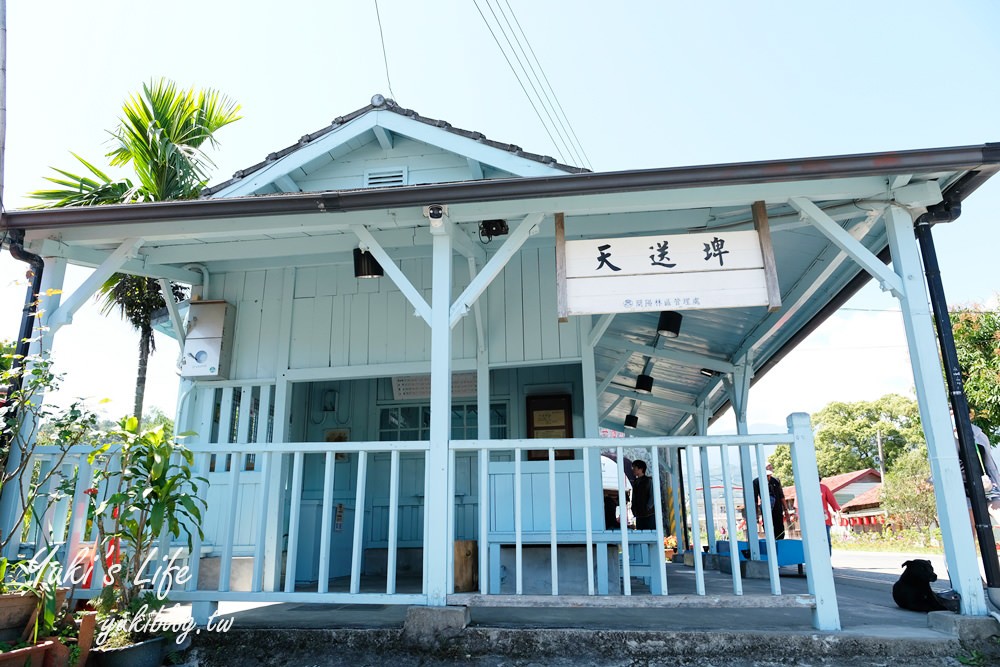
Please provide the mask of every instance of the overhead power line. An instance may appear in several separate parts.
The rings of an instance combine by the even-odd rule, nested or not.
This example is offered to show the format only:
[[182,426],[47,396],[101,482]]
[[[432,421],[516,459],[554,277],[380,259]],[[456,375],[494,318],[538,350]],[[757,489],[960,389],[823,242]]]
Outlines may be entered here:
[[489,0],[483,0],[493,19],[492,24],[480,4],[480,0],[475,0],[476,8],[543,126],[561,160],[565,162],[574,162],[579,166],[591,167],[589,160],[569,122],[509,3],[504,0],[508,12],[504,12],[498,0],[495,9]]
[[388,90],[391,98],[395,99],[396,97],[392,89],[387,58],[385,42],[378,4],[378,0],[374,0],[374,2],[379,30],[381,43]]

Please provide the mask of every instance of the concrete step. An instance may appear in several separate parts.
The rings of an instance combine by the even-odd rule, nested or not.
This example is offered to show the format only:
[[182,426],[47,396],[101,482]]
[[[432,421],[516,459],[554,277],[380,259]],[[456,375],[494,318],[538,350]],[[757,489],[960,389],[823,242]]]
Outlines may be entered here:
[[187,657],[187,667],[255,667],[269,665],[423,665],[465,664],[482,665],[709,665],[725,667],[764,665],[822,665],[826,667],[905,665],[916,667],[960,664],[957,659],[981,652],[987,665],[1000,658],[1000,649],[994,640],[971,632],[967,638],[928,629],[919,631],[891,627],[832,633],[799,630],[787,632],[765,631],[725,631],[615,630],[559,628],[543,629],[461,626],[469,612],[453,607],[449,617],[436,620],[421,607],[421,620],[408,615],[403,628],[353,629],[233,629],[225,634],[204,632],[194,637],[194,647]]

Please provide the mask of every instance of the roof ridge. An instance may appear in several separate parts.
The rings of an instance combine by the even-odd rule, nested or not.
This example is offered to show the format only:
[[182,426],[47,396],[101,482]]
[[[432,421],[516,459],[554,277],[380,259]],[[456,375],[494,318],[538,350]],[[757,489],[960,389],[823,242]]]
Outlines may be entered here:
[[268,154],[264,160],[243,169],[237,170],[230,179],[202,190],[201,197],[208,197],[298,150],[304,146],[327,135],[346,124],[372,111],[389,111],[405,117],[509,153],[562,170],[568,173],[589,173],[589,169],[574,166],[561,163],[551,156],[528,152],[517,145],[490,140],[481,132],[456,128],[446,121],[423,116],[414,110],[402,107],[392,99],[377,94],[372,97],[370,104],[333,119],[330,124],[313,132],[305,134],[294,144]]

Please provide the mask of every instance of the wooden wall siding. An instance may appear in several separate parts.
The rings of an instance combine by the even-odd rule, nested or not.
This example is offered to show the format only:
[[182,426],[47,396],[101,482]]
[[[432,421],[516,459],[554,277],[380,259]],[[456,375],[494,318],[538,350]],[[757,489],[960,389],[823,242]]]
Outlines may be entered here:
[[504,269],[487,290],[488,338],[490,364],[512,364],[535,361],[580,358],[577,318],[560,325],[556,313],[556,281],[553,249],[528,248],[521,251]]
[[251,379],[275,377],[278,369],[276,365],[277,341],[281,318],[283,289],[283,271],[279,269],[233,272],[212,276],[209,293],[206,298],[225,300],[236,306],[236,317],[230,377],[236,379]]
[[[299,268],[296,272],[292,310],[291,368],[312,368],[430,360],[430,330],[389,278],[356,280],[351,264]],[[492,366],[579,358],[578,324],[575,319],[560,325],[555,314],[555,268],[551,249],[526,249],[517,255],[480,300],[487,323],[489,356]],[[231,379],[273,378],[277,373],[277,339],[282,316],[283,272],[279,269],[225,273],[213,277],[208,298],[225,300],[237,306]],[[453,330],[453,358],[475,359],[477,352],[475,319],[471,311]],[[431,264],[429,259],[405,259],[400,267],[430,303]],[[453,299],[458,297],[469,279],[466,260],[455,258]]]
[[[354,151],[335,160],[318,166],[313,171],[309,167],[292,173],[292,177],[303,191],[322,191],[360,188],[364,186],[364,175],[367,170],[406,167],[408,185],[471,180],[472,175],[465,157],[398,135],[394,135],[393,148],[385,152],[375,140],[359,146]],[[509,173],[485,168],[484,177],[512,177]]]

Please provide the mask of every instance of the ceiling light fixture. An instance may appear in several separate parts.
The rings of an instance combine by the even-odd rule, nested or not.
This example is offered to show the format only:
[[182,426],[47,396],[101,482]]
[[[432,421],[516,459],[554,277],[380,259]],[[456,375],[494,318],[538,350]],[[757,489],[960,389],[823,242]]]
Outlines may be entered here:
[[662,311],[660,314],[657,329],[658,333],[663,336],[669,338],[678,338],[682,320],[681,313],[674,311]]
[[652,376],[644,374],[640,374],[637,378],[635,389],[636,393],[651,394],[653,388],[654,380]]

